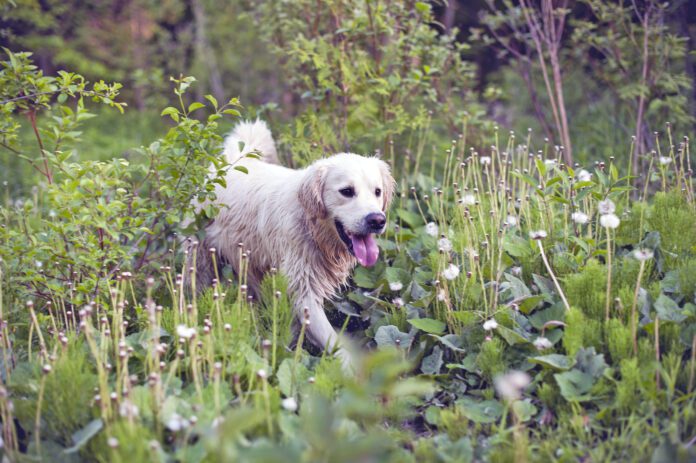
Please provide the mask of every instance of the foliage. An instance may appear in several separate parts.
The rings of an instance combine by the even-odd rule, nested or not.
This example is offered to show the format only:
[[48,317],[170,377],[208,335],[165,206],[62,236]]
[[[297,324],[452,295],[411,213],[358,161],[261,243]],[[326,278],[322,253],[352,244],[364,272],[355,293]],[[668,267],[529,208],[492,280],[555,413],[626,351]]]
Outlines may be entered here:
[[[283,140],[300,164],[331,150],[381,148],[391,159],[399,183],[386,233],[379,238],[383,258],[372,268],[356,268],[349,286],[326,308],[357,344],[354,371],[344,371],[339,361],[298,341],[291,329],[291,304],[284,275],[268,272],[258,302],[251,302],[244,287],[225,274],[203,293],[185,290],[187,248],[178,234],[191,233],[216,213],[209,201],[228,167],[220,158],[222,116],[241,116],[236,98],[223,105],[211,94],[202,103],[189,101],[194,78],[172,78],[176,102],[159,113],[171,126],[160,139],[113,159],[89,152],[90,102],[122,109],[119,84],[90,83],[80,74],[43,75],[25,53],[8,52],[0,73],[2,156],[27,163],[26,190],[6,190],[0,211],[0,409],[3,455],[11,460],[96,461],[474,461],[623,460],[688,461],[694,459],[696,381],[695,206],[689,140],[676,144],[671,126],[658,138],[641,179],[628,175],[629,165],[608,156],[584,167],[562,163],[562,151],[530,134],[508,134],[480,117],[481,107],[469,103],[472,68],[457,55],[466,47],[429,29],[435,11],[426,3],[333,2],[273,2],[259,7],[267,40],[291,57],[282,62],[302,114],[285,129]],[[99,112],[93,127],[103,132],[111,119]],[[602,153],[627,152],[631,147],[607,143]]]

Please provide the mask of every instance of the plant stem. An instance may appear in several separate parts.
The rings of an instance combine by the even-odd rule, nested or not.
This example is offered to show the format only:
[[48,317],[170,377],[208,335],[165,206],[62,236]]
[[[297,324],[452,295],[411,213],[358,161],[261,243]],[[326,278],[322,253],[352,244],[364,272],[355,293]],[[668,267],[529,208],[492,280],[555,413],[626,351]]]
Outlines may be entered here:
[[611,233],[609,229],[610,228],[606,228],[607,234],[607,265],[608,269],[607,280],[606,296],[605,309],[605,320],[608,321],[610,317],[611,298],[612,276],[612,260],[611,237]]
[[638,355],[637,336],[637,314],[636,312],[638,295],[639,295],[640,286],[645,266],[645,261],[641,259],[640,265],[639,272],[635,289],[634,293],[634,297],[631,310],[631,327],[632,339],[634,355]]
[[552,270],[545,253],[541,240],[536,240],[538,244],[543,261],[561,298],[565,308],[567,312],[571,309],[565,295],[555,275]]

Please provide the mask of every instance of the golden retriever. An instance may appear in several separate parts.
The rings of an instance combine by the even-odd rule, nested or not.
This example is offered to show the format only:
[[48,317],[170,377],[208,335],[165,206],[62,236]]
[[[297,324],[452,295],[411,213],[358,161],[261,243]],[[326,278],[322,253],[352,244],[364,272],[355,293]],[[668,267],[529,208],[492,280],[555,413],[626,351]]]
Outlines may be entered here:
[[[276,147],[270,131],[264,121],[240,123],[225,140],[225,155],[230,165],[246,167],[248,174],[229,167],[226,176],[227,187],[217,187],[217,201],[221,207],[218,216],[206,227],[206,238],[198,248],[196,271],[197,285],[209,285],[216,274],[209,249],[214,247],[218,263],[229,264],[239,275],[240,242],[247,256],[247,281],[250,294],[256,294],[264,273],[273,268],[279,269],[287,278],[297,320],[308,317],[307,334],[309,340],[320,348],[337,349],[337,355],[346,363],[350,364],[350,355],[338,343],[337,334],[324,313],[323,305],[346,281],[356,263],[366,266],[374,265],[380,253],[374,236],[383,232],[386,225],[385,213],[392,198],[395,182],[386,163],[376,158],[349,153],[341,153],[319,160],[302,170],[294,170],[277,165]],[[260,153],[260,160],[247,156],[251,152]]]

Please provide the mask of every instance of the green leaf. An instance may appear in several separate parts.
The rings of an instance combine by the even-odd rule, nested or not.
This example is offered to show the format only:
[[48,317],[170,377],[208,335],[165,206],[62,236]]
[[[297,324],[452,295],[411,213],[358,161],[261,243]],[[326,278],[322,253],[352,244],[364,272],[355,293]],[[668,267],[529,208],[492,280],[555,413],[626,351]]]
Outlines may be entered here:
[[249,173],[247,168],[243,166],[235,166],[234,169],[235,170],[242,172],[242,173],[247,174]]
[[503,407],[500,402],[493,400],[486,400],[478,402],[473,399],[468,397],[465,397],[456,401],[456,404],[466,418],[477,423],[493,423],[499,420],[503,412]]
[[556,354],[551,354],[547,355],[534,357],[528,359],[529,362],[541,365],[545,367],[551,368],[557,370],[564,371],[568,370],[574,366],[576,360],[571,359],[564,355]]
[[73,446],[63,451],[66,453],[73,453],[78,451],[103,428],[103,421],[99,418],[91,421],[83,428],[75,432],[72,436]]
[[424,2],[416,2],[415,4],[415,8],[420,12],[422,13],[426,13],[430,11],[430,6],[428,3]]
[[663,321],[669,321],[677,323],[683,322],[688,317],[682,313],[677,303],[665,295],[661,293],[660,295],[654,304],[657,312],[657,316]]
[[538,413],[538,409],[531,403],[531,399],[527,399],[523,400],[517,400],[512,403],[512,408],[516,416],[521,422],[525,422],[530,420]]
[[194,102],[190,104],[188,108],[188,113],[191,113],[197,110],[198,109],[204,108],[205,106],[203,103],[199,102]]
[[503,244],[503,248],[507,253],[513,257],[517,257],[519,258],[523,257],[530,256],[533,252],[528,240],[512,234],[508,234],[504,237]]
[[410,333],[401,333],[395,325],[388,325],[386,326],[381,326],[377,331],[375,335],[375,341],[380,348],[387,347],[407,348],[410,347],[413,337]]
[[427,333],[434,334],[441,334],[445,332],[446,326],[444,322],[437,320],[429,318],[421,318],[417,319],[409,319],[407,322],[416,328]]
[[439,373],[443,363],[443,351],[439,346],[435,346],[431,354],[423,358],[421,365],[421,371],[425,374],[431,375],[435,375]]
[[576,401],[578,402],[591,400],[593,398],[587,394],[593,386],[594,380],[592,376],[577,369],[574,369],[563,373],[553,374],[564,398],[569,401]]

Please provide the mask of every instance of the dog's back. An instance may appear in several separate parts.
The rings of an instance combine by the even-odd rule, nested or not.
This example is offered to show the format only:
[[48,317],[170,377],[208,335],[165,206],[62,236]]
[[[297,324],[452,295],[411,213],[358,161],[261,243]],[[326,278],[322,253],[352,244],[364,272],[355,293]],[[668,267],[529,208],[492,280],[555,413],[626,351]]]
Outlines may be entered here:
[[275,164],[279,164],[277,154],[275,143],[270,130],[264,121],[258,119],[255,121],[244,121],[238,124],[227,137],[224,143],[224,153],[229,163],[234,164],[252,152],[256,152],[264,162]]

